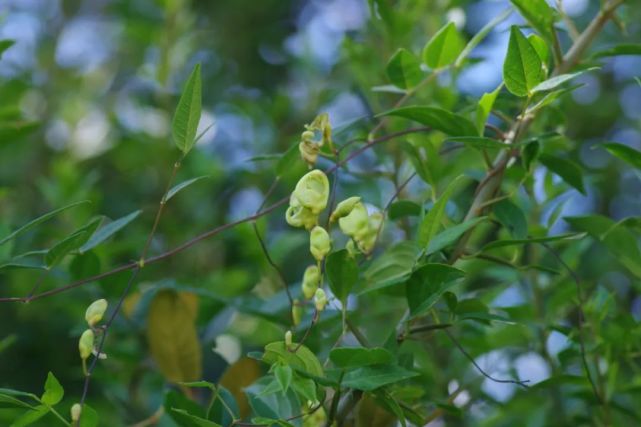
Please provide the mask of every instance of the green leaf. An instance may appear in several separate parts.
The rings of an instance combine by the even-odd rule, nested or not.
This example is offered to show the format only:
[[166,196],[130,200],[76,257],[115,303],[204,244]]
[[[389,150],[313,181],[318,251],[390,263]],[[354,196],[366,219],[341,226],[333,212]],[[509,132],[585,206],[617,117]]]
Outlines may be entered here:
[[512,9],[508,8],[496,16],[475,34],[462,51],[456,60],[454,66],[457,68],[461,66],[465,60],[476,46],[499,24],[509,17],[512,13]]
[[594,70],[597,68],[592,68],[584,70],[575,73],[567,74],[563,74],[553,77],[542,82],[536,86],[532,89],[532,93],[552,90],[560,85],[581,75],[588,71]]
[[380,114],[376,117],[385,116],[396,116],[409,119],[443,132],[451,136],[477,136],[476,126],[465,117],[437,107],[417,106],[409,106],[391,110]]
[[303,401],[317,401],[317,396],[316,383],[312,380],[308,378],[302,378],[296,377],[292,383],[292,388],[297,394],[303,398]]
[[447,141],[462,143],[471,147],[479,149],[504,149],[513,147],[513,145],[504,143],[498,140],[492,138],[475,136],[469,136],[465,137],[456,137],[448,138]]
[[123,228],[139,216],[142,211],[140,209],[125,216],[113,221],[99,229],[93,234],[91,236],[87,242],[79,248],[79,253],[84,253],[94,248],[103,242]]
[[332,253],[328,256],[325,267],[331,290],[338,299],[344,303],[358,279],[359,270],[355,260],[350,255],[347,250],[343,249]]
[[219,424],[208,420],[192,414],[183,409],[171,408],[170,410],[175,419],[180,420],[179,425],[187,427],[223,427]]
[[539,84],[544,78],[541,59],[534,48],[520,30],[516,26],[512,26],[511,31],[507,54],[503,67],[503,76],[506,87],[513,94],[517,96],[527,96],[531,94],[533,88]]
[[437,69],[452,64],[457,58],[464,48],[464,41],[453,22],[450,22],[443,27],[432,37],[423,50],[423,60],[426,65],[433,69]]
[[395,285],[404,282],[411,273],[420,250],[419,246],[415,242],[409,241],[404,241],[386,250],[383,254],[373,261],[363,274],[364,278],[365,288],[361,293],[365,293]]
[[290,351],[285,345],[284,341],[278,341],[266,345],[263,359],[266,363],[273,364],[279,362],[289,365],[293,368],[303,371],[315,376],[323,377],[323,370],[321,365],[314,353],[305,346],[301,345],[293,344],[293,348],[297,348],[296,352]]
[[194,420],[191,416],[194,416],[200,419],[204,419],[205,415],[205,410],[195,402],[182,394],[174,390],[170,390],[165,395],[163,404],[166,414],[170,416],[180,427],[199,427],[203,424],[198,424],[198,420]]
[[527,220],[522,210],[515,204],[508,199],[505,199],[493,205],[493,211],[500,223],[508,229],[513,238],[522,239],[526,237],[528,229]]
[[610,48],[596,52],[593,56],[593,58],[597,58],[617,56],[626,55],[641,55],[641,44],[620,44]]
[[66,210],[89,202],[90,201],[82,201],[76,202],[49,212],[29,222],[21,227],[17,229],[7,236],[0,240],[0,246],[11,240],[20,234],[25,232],[34,227],[50,219],[60,213]]
[[177,146],[185,155],[192,149],[195,142],[202,107],[201,68],[200,64],[196,64],[183,90],[174,115],[172,123],[172,136]]
[[207,175],[202,176],[187,180],[176,185],[170,189],[167,193],[164,198],[164,202],[168,201],[179,192],[192,184],[201,180],[210,177]]
[[286,365],[277,365],[274,369],[274,375],[280,387],[283,392],[287,392],[291,384],[293,376],[293,372],[290,366]]
[[607,151],[613,155],[628,163],[641,171],[641,152],[623,144],[610,142],[603,144]]
[[544,153],[539,154],[539,161],[549,170],[563,179],[567,183],[583,194],[586,194],[583,182],[582,173],[582,169],[573,161]]
[[0,393],[0,409],[6,408],[10,408],[14,407],[32,409],[33,407],[25,402],[16,398],[12,396]]
[[432,208],[430,209],[421,222],[418,229],[417,238],[417,242],[422,248],[426,248],[440,227],[445,210],[446,205],[456,187],[462,178],[462,176],[459,176],[451,182]]
[[70,252],[80,248],[88,241],[90,237],[96,230],[102,221],[101,217],[93,219],[87,224],[62,240],[49,249],[45,256],[45,263],[49,269],[59,263]]
[[216,400],[210,404],[212,405],[208,410],[208,414],[207,418],[224,426],[232,425],[235,420],[240,419],[240,411],[234,395],[224,387],[218,385],[218,394]]
[[44,387],[45,390],[41,398],[42,403],[49,406],[53,406],[60,402],[64,395],[64,389],[55,377],[53,373],[49,372]]
[[543,38],[536,34],[530,34],[527,38],[531,45],[535,49],[541,60],[544,67],[547,67],[549,60],[549,48],[547,42]]
[[445,264],[430,263],[424,265],[412,273],[406,284],[406,296],[411,316],[416,317],[425,314],[438,300],[444,292],[457,283],[459,279],[463,278],[465,273],[460,270]]
[[17,419],[16,418],[10,427],[22,427],[30,425],[34,423],[47,414],[50,410],[46,405],[40,405],[31,410],[29,410]]
[[432,178],[426,163],[421,156],[418,148],[409,142],[405,142],[400,145],[414,167],[415,171],[421,178],[425,182],[429,184],[433,182]]
[[493,92],[485,93],[483,95],[479,101],[476,110],[476,123],[477,129],[480,135],[483,135],[484,131],[485,125],[490,114],[493,108],[495,101],[503,86],[501,83]]
[[419,84],[423,77],[423,72],[421,71],[419,61],[414,54],[405,49],[402,48],[397,50],[387,64],[386,71],[389,80],[396,86],[403,89],[409,89]]
[[14,40],[4,39],[5,40],[0,40],[0,60],[2,57],[3,53],[15,43],[15,41]]
[[391,204],[389,209],[388,214],[390,220],[396,220],[404,217],[413,216],[419,216],[422,210],[421,206],[414,202],[409,200],[400,200]]
[[431,254],[439,251],[453,244],[467,231],[475,226],[479,223],[486,220],[488,217],[477,217],[448,228],[439,233],[432,238],[428,246],[427,255]]
[[579,84],[566,88],[559,89],[548,93],[540,100],[535,104],[528,107],[526,111],[526,115],[532,113],[550,104],[564,94],[569,93],[583,86],[583,84]]
[[566,233],[564,234],[525,239],[519,239],[497,240],[489,243],[482,247],[482,251],[485,251],[502,247],[511,246],[520,246],[533,243],[539,243],[557,241],[562,240],[579,239],[584,237],[584,233]]
[[99,417],[97,412],[93,408],[86,404],[84,404],[82,410],[80,420],[79,427],[97,427],[99,423]]
[[539,142],[535,140],[525,145],[521,151],[521,157],[523,164],[524,168],[529,172],[532,164],[538,159],[540,151],[540,146]]
[[554,31],[553,26],[556,19],[553,9],[547,4],[546,0],[511,0],[511,1],[521,14],[531,25],[535,29],[545,38],[549,41],[552,41],[554,36],[552,32]]
[[339,368],[350,368],[367,366],[381,364],[390,364],[393,360],[393,355],[389,350],[379,347],[375,348],[353,347],[342,347],[331,350],[329,357],[333,364]]
[[406,369],[395,365],[375,365],[360,368],[347,372],[343,378],[341,385],[345,387],[366,391],[371,391],[386,385],[396,383],[418,376],[418,373]]

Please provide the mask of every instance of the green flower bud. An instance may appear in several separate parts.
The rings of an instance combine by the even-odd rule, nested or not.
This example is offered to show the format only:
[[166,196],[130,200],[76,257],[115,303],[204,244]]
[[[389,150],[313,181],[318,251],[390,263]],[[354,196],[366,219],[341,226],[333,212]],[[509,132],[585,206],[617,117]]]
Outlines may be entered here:
[[101,321],[106,310],[108,305],[107,301],[104,299],[99,299],[90,304],[85,313],[85,318],[88,324],[92,327],[96,324]]
[[317,216],[326,207],[329,196],[329,181],[324,172],[316,169],[303,176],[298,182],[290,200],[290,206],[295,206],[299,204],[308,209]]
[[316,310],[319,312],[323,311],[328,301],[325,293],[323,289],[320,288],[316,290],[314,297],[314,301]]
[[382,228],[383,220],[383,214],[380,212],[376,212],[369,216],[368,225],[368,229],[366,233],[360,237],[360,238],[357,242],[359,247],[363,253],[367,254],[371,253],[377,240],[377,238]]
[[368,215],[366,207],[360,202],[356,202],[352,208],[349,214],[339,219],[339,225],[343,233],[353,238],[357,239],[365,234],[368,229]]
[[73,422],[75,422],[79,421],[82,409],[81,405],[78,403],[74,403],[76,404],[73,404],[70,410],[72,423]]
[[323,227],[319,226],[315,226],[310,233],[310,251],[314,258],[319,262],[323,260],[326,255],[330,252],[331,248],[331,239],[328,233]]
[[289,329],[285,334],[285,344],[286,348],[290,348],[292,345],[292,333]]
[[303,312],[302,308],[299,304],[299,300],[297,299],[296,298],[293,302],[292,309],[292,317],[293,325],[297,327],[300,323],[302,319]]
[[315,265],[307,267],[304,273],[302,284],[302,290],[304,295],[306,299],[311,299],[318,288],[320,281],[320,269]]
[[94,345],[94,333],[92,329],[88,329],[84,331],[79,340],[79,353],[82,360],[86,360],[92,353]]
[[356,204],[360,202],[361,198],[356,196],[344,200],[338,204],[333,212],[330,217],[330,222],[333,222],[337,220],[350,214]]

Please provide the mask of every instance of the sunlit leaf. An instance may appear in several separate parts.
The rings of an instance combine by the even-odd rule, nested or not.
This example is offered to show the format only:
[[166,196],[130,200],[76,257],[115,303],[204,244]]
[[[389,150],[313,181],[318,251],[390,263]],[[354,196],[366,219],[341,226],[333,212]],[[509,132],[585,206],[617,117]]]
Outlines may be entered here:
[[433,69],[440,68],[452,64],[457,58],[464,48],[464,41],[453,22],[450,22],[439,30],[430,40],[425,47],[423,53],[423,59],[426,65]]
[[544,78],[541,59],[530,43],[520,30],[515,26],[512,25],[507,54],[503,67],[503,79],[508,90],[516,96],[527,96],[531,94],[534,87],[543,81]]
[[405,49],[399,49],[392,57],[387,64],[386,71],[389,80],[396,86],[403,89],[409,89],[419,84],[423,78],[423,74],[420,68],[419,60],[412,53]]
[[201,68],[200,64],[196,64],[191,74],[186,83],[176,109],[172,123],[172,134],[174,141],[179,149],[186,155],[192,149],[196,139],[198,126],[200,119],[202,106],[201,95],[202,97]]

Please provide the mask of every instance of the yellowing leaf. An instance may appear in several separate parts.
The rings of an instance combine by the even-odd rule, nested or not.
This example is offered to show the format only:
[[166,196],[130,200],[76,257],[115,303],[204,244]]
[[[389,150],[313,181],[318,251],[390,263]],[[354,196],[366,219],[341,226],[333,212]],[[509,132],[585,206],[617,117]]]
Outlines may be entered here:
[[148,316],[147,331],[147,338],[151,354],[163,375],[171,382],[177,383],[201,379],[202,367],[201,347],[198,339],[195,324],[195,320],[197,312],[197,297],[189,293],[181,293],[171,290],[161,290],[154,298],[150,305]]
[[241,418],[244,418],[250,414],[250,408],[248,400],[243,389],[254,383],[262,374],[259,363],[255,360],[247,357],[243,357],[228,367],[220,379],[219,384],[229,390],[234,397],[238,405]]

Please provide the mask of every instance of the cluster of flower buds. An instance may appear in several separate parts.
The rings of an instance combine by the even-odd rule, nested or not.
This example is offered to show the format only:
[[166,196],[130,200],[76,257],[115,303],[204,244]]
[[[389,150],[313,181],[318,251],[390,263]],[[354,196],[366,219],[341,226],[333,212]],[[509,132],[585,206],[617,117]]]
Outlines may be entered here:
[[339,203],[330,217],[330,222],[338,221],[341,231],[351,238],[346,247],[350,254],[354,255],[359,251],[366,254],[371,253],[375,244],[383,222],[383,216],[380,212],[376,212],[369,215],[365,206],[361,201],[359,197],[351,197]]
[[101,321],[108,306],[106,299],[99,299],[89,305],[85,313],[85,319],[90,328],[84,331],[81,336],[78,343],[79,353],[83,363],[83,369],[86,375],[86,361],[94,351],[95,334],[93,329],[95,325]]
[[319,114],[310,125],[305,125],[305,130],[301,136],[301,141],[299,144],[299,150],[303,159],[311,169],[316,163],[321,147],[327,144],[331,147],[332,143],[331,136],[331,126],[329,122],[329,117],[327,113]]
[[313,170],[302,177],[298,182],[293,192],[290,197],[289,206],[286,212],[286,220],[289,225],[296,227],[304,227],[308,230],[312,229],[317,223],[319,214],[326,208],[329,196],[329,181],[325,173],[319,170]]

